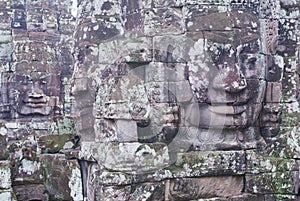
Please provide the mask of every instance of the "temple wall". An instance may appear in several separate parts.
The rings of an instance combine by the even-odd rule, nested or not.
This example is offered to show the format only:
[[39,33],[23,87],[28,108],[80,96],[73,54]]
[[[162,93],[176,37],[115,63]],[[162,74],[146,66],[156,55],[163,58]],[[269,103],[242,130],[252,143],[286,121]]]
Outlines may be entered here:
[[300,1],[295,0],[87,0],[0,0],[0,200],[87,201],[116,200],[179,201],[183,200],[252,201],[300,200],[299,190],[300,186],[299,163],[300,151],[299,108],[299,16]]

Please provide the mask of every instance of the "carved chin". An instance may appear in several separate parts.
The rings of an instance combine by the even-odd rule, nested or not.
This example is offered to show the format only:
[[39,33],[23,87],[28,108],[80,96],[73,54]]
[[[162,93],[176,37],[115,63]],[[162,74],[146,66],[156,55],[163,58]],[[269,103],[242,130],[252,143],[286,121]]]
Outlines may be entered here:
[[40,115],[45,116],[50,115],[50,114],[52,110],[53,109],[49,106],[46,106],[35,108],[34,107],[22,106],[18,111],[19,114],[24,115]]
[[218,127],[226,127],[231,128],[242,127],[246,127],[253,126],[253,125],[257,119],[261,109],[261,104],[255,104],[243,106],[234,106],[230,109],[229,106],[213,106],[205,105],[200,107],[199,110],[200,116],[199,121],[199,125],[201,128]]

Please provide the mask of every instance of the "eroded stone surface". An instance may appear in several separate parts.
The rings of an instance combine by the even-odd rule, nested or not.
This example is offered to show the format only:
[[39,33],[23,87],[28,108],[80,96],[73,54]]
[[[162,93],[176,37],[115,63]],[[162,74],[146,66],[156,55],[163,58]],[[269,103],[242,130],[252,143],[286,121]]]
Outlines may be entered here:
[[230,200],[234,201],[253,200],[297,200],[299,192],[299,173],[300,141],[299,128],[299,2],[294,0],[163,0],[73,0],[61,1],[0,0],[0,177],[0,200],[154,200]]

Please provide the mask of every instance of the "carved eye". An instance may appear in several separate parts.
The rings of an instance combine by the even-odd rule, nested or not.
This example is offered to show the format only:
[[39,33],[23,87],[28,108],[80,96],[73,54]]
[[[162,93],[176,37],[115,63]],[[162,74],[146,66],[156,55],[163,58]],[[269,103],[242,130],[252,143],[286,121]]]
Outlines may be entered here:
[[40,80],[40,84],[44,84],[43,85],[47,84],[47,81],[45,80]]
[[17,77],[16,75],[16,79],[21,83],[26,85],[27,84],[33,83],[33,79],[29,76],[22,76],[18,75]]
[[255,55],[251,55],[243,54],[245,55],[240,55],[240,60],[244,67],[245,67],[250,70],[254,70],[256,66],[257,61],[257,57]]
[[257,59],[256,57],[251,57],[253,58],[249,58],[247,62],[247,63],[249,67],[249,69],[253,70],[254,69],[256,65]]

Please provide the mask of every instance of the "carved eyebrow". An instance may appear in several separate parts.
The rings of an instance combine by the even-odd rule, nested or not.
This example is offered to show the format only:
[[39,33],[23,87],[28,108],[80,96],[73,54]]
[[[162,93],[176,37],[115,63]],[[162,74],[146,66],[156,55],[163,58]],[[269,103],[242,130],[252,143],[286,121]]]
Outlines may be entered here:
[[55,76],[55,74],[45,74],[47,75],[43,75],[38,78],[40,79],[45,79]]
[[44,75],[39,78],[40,79],[44,79],[50,77],[52,75],[47,74],[49,75]]
[[20,74],[15,74],[14,77],[16,78],[29,79],[27,80],[32,79],[32,77],[28,75]]

